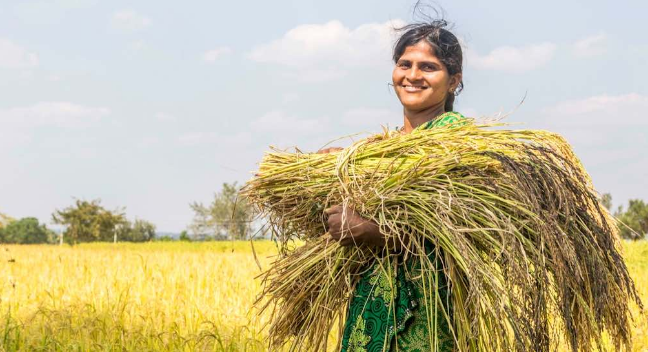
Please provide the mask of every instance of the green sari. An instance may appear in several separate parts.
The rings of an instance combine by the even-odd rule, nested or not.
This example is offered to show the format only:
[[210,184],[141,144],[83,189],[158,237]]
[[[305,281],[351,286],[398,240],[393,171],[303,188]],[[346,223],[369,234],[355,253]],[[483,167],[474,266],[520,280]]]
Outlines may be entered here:
[[[426,351],[453,351],[454,341],[446,313],[450,317],[452,313],[451,308],[444,313],[437,307],[423,299],[423,284],[416,273],[420,268],[417,260],[411,256],[408,260],[398,263],[389,263],[385,260],[376,262],[360,279],[350,303],[342,341],[342,352],[366,352],[389,351],[420,352]],[[426,129],[438,127],[459,122],[465,118],[457,112],[448,112],[417,128]],[[450,295],[447,280],[437,260],[438,283],[438,295],[444,302],[445,307],[449,307]],[[427,249],[431,259],[434,261],[434,248],[430,245]],[[428,321],[428,317],[432,317],[437,323]],[[394,281],[395,285],[389,284]]]

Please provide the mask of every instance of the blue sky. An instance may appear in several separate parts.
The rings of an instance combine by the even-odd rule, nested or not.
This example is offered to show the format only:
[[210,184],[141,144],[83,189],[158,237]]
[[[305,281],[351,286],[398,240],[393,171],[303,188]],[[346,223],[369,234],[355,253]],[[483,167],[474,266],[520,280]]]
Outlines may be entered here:
[[[162,231],[182,231],[191,221],[190,201],[208,202],[223,182],[246,181],[269,145],[315,150],[334,138],[359,132],[379,131],[382,125],[396,126],[403,123],[398,101],[387,85],[391,76],[390,49],[394,39],[391,27],[411,21],[412,1],[195,1],[191,2],[67,0],[27,1],[0,1],[0,211],[14,217],[34,216],[49,223],[52,211],[71,205],[73,198],[100,199],[108,208],[125,207],[127,215],[152,221]],[[438,1],[465,46],[465,90],[456,100],[456,109],[474,117],[511,113],[505,121],[561,132],[572,144],[601,192],[612,192],[616,206],[632,198],[648,199],[648,86],[648,46],[645,1],[554,1],[532,2],[496,1]]]

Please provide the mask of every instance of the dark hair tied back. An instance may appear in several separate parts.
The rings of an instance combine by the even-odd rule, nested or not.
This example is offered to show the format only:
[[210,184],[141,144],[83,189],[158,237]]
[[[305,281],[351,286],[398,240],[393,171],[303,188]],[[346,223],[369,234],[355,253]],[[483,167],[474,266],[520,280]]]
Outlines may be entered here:
[[[432,47],[434,54],[446,67],[450,76],[461,73],[463,68],[462,63],[463,59],[461,46],[459,40],[455,35],[445,28],[449,24],[444,20],[434,20],[427,22],[415,23],[396,29],[403,33],[395,44],[393,52],[393,59],[395,63],[400,59],[407,47],[415,45],[424,40]],[[463,88],[463,81],[461,81],[453,94],[448,94],[445,104],[445,111],[453,111],[453,107],[455,96],[459,94]]]

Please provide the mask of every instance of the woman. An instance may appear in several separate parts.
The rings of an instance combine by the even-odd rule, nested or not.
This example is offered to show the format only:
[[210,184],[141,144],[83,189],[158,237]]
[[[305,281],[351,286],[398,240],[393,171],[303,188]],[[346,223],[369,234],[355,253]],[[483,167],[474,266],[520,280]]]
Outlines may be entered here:
[[[416,259],[410,258],[399,264],[395,272],[388,274],[377,265],[363,276],[357,286],[349,307],[342,345],[342,351],[429,351],[434,350],[445,351],[452,350],[454,345],[452,330],[448,324],[451,311],[445,304],[446,312],[437,312],[436,317],[430,317],[429,303],[422,300],[422,283],[412,274],[417,268]],[[462,51],[458,39],[449,31],[445,29],[446,21],[435,21],[431,23],[412,24],[403,28],[403,34],[396,43],[393,54],[395,65],[392,75],[393,86],[403,107],[404,117],[403,133],[409,133],[418,128],[431,128],[456,122],[464,117],[453,111],[454,96],[462,89]],[[398,251],[402,245],[388,240],[374,221],[366,220],[352,209],[336,206],[326,210],[329,233],[343,245],[366,244]],[[438,291],[442,297],[448,297],[448,289],[446,281],[442,280]],[[392,275],[396,285],[392,285],[381,275]],[[320,152],[331,152],[338,148],[329,148]],[[436,324],[431,323],[430,318],[434,318]]]

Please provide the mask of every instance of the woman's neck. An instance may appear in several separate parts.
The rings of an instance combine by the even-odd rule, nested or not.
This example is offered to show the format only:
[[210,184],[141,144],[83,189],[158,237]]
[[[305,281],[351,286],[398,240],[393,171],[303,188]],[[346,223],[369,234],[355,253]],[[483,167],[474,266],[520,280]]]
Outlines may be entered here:
[[440,105],[438,106],[434,106],[424,110],[416,111],[412,111],[405,108],[404,111],[404,124],[403,131],[408,134],[421,125],[425,123],[434,119],[445,112],[444,105]]

